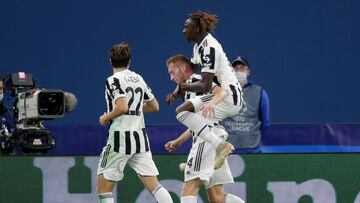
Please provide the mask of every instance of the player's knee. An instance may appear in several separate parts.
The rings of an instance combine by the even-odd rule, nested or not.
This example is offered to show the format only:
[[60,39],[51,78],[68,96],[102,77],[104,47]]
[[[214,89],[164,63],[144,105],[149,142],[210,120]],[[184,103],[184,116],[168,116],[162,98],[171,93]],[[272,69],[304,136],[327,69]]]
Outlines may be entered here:
[[192,103],[187,101],[188,102],[186,102],[182,104],[177,107],[175,113],[176,111],[176,115],[177,115],[182,112],[185,111],[195,112],[194,111],[194,107]]
[[208,188],[207,191],[209,202],[214,203],[223,203],[226,195],[224,189],[223,185],[215,185],[215,186]]
[[192,180],[184,182],[182,189],[182,196],[196,196],[198,194],[199,188],[201,184],[201,181],[197,179],[193,179],[195,180]]
[[96,192],[97,190],[97,194],[100,195],[100,194],[104,193],[113,192],[110,190],[109,192],[109,190],[105,188],[100,186],[100,188],[98,185]]
[[218,196],[208,195],[208,199],[210,203],[222,203],[224,202],[224,198],[226,198],[222,195]]
[[178,107],[177,107],[175,111],[176,115],[177,115],[182,112],[182,109]]

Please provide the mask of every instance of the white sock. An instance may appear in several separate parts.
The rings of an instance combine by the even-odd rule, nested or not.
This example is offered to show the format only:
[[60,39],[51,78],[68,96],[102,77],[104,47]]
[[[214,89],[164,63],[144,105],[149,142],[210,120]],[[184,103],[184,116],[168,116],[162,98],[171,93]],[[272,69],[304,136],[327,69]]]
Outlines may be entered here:
[[207,142],[211,143],[216,149],[218,146],[222,141],[219,137],[212,132],[211,132],[209,127],[205,121],[206,119],[198,114],[192,112],[186,111],[184,111],[179,113],[176,117],[179,122],[183,124],[196,133],[196,134]]
[[104,193],[98,194],[99,199],[99,203],[114,203],[114,200],[112,192],[106,192],[108,193]]
[[182,196],[181,199],[181,203],[197,203],[197,196]]
[[152,195],[154,196],[158,203],[173,203],[170,193],[163,187],[159,184],[154,190],[153,192],[152,190]]
[[225,197],[225,203],[245,203],[245,201],[244,201],[240,198],[232,194],[227,193]]

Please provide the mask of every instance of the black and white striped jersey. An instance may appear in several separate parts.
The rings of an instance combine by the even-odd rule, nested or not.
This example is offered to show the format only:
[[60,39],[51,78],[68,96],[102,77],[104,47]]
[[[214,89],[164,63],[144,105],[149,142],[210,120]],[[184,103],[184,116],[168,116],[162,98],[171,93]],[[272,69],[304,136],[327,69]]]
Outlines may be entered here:
[[[205,94],[208,94],[206,93],[198,93],[194,92],[186,91],[184,95],[184,101],[186,101],[191,98],[195,98],[193,97],[198,96]],[[191,83],[196,82],[201,80],[201,75],[194,73],[186,80],[186,83]]]
[[197,66],[201,67],[201,72],[213,73],[215,82],[223,88],[228,91],[233,98],[233,103],[236,105],[241,105],[242,99],[242,92],[240,84],[237,79],[235,75],[234,71],[220,43],[209,33],[202,41],[200,44],[195,43],[193,50],[193,55],[191,59],[192,63],[197,65]]
[[149,145],[147,136],[145,130],[145,125],[143,111],[143,104],[154,99],[154,96],[144,80],[140,75],[127,69],[113,74],[113,75],[107,78],[105,89],[105,97],[107,105],[107,112],[111,112],[113,110],[116,100],[120,98],[126,98],[128,103],[128,112],[125,114],[115,118],[111,122],[108,141],[114,147],[114,151],[121,153],[128,154],[149,151]]

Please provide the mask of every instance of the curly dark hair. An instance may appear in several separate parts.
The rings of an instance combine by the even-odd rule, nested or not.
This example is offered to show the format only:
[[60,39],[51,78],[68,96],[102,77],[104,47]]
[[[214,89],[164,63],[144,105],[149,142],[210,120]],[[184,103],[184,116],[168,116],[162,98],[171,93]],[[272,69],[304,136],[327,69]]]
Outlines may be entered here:
[[189,14],[189,18],[193,20],[200,28],[202,31],[206,32],[210,32],[214,30],[218,21],[218,16],[204,11],[197,11],[197,12]]

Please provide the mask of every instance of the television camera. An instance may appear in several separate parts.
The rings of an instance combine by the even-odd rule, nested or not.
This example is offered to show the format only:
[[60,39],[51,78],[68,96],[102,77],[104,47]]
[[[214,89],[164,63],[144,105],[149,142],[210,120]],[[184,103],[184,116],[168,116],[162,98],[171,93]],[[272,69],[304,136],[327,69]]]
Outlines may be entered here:
[[55,145],[55,139],[51,132],[45,128],[43,124],[45,120],[51,120],[63,117],[67,112],[73,111],[77,104],[77,100],[74,94],[56,89],[39,89],[35,88],[35,80],[31,74],[22,72],[10,74],[4,78],[4,83],[5,89],[10,91],[10,96],[14,99],[13,108],[15,127],[14,133],[10,136],[8,132],[1,135],[10,138],[7,145],[9,149],[2,149],[7,152],[12,151],[12,147],[19,146],[22,152],[26,154],[47,154]]

